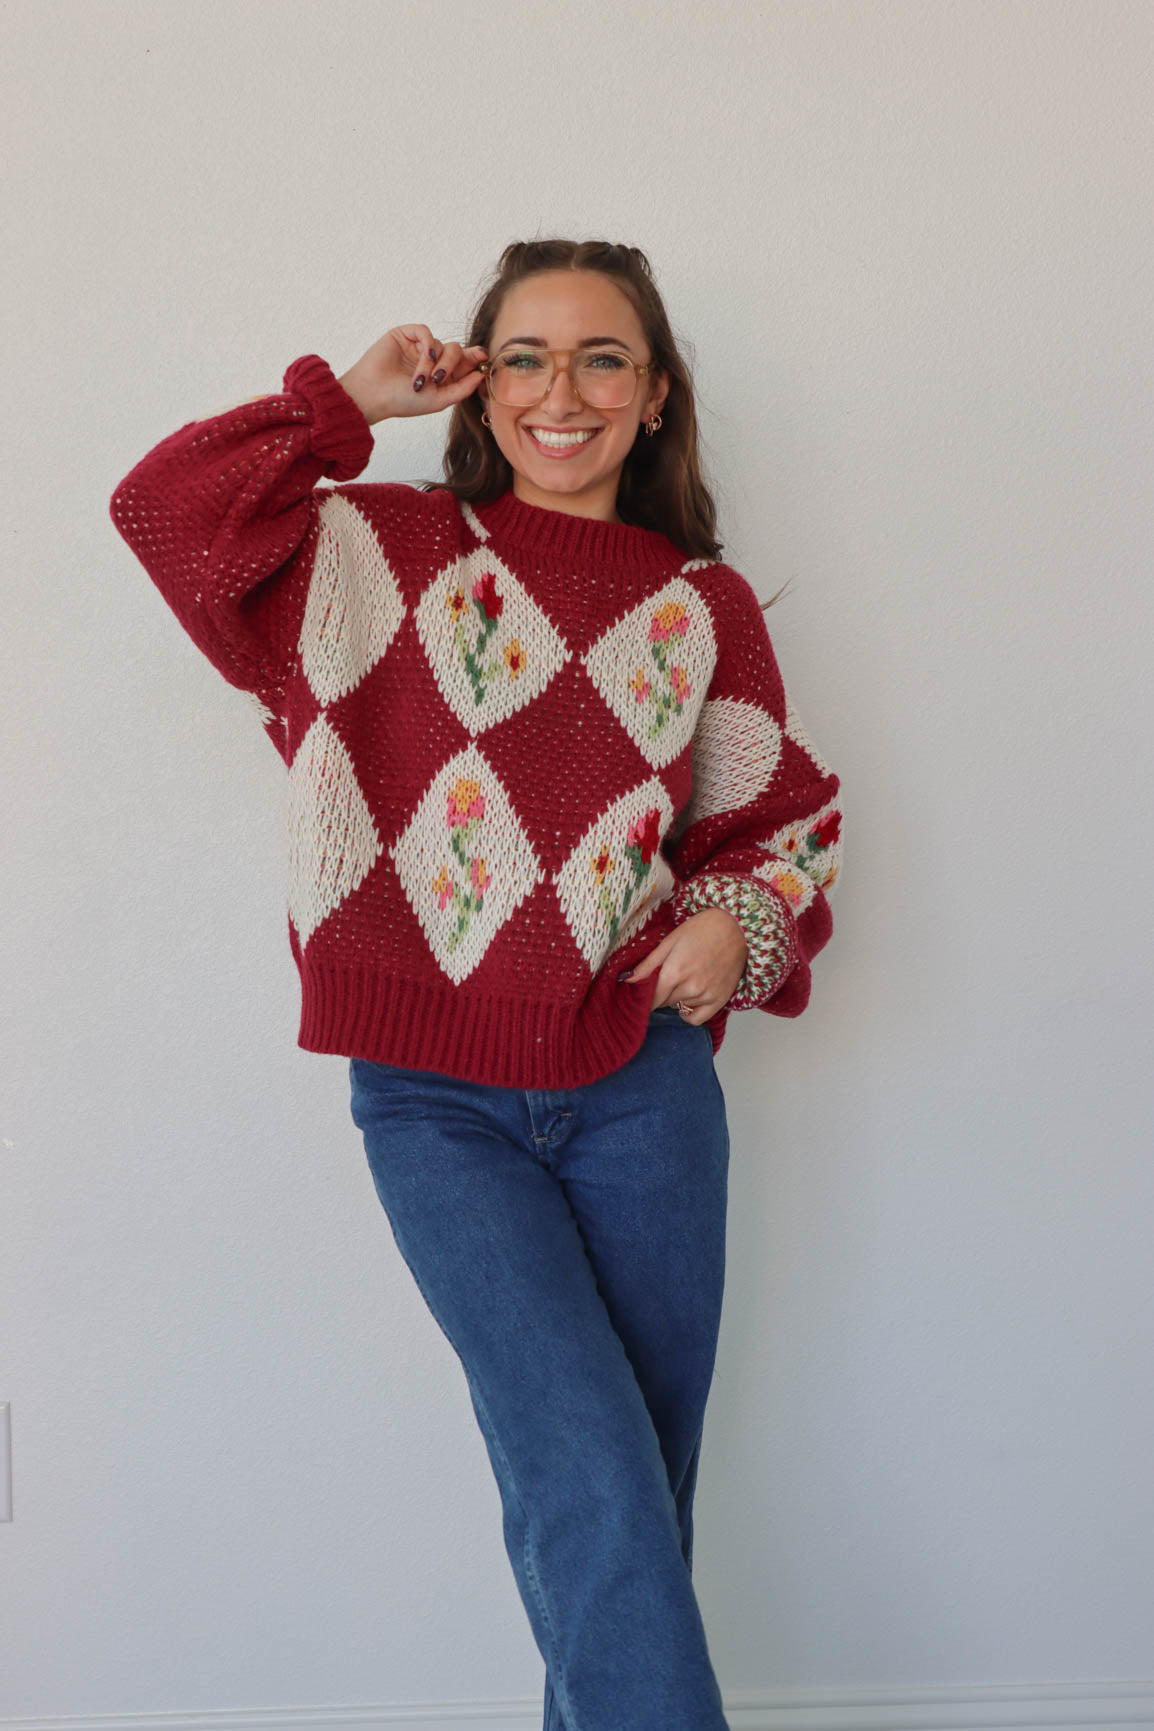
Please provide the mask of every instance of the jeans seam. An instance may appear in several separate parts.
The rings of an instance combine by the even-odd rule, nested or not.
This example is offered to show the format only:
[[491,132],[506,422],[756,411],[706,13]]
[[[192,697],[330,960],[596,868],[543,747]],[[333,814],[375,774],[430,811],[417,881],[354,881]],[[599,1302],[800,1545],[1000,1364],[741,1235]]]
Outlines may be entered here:
[[494,1446],[500,1457],[524,1519],[523,1560],[527,1577],[530,1581],[539,1610],[554,1650],[556,1671],[549,1670],[555,1695],[561,1698],[565,1720],[571,1731],[581,1731],[572,1709],[555,1629],[545,1603],[538,1576],[532,1562],[530,1545],[531,1525],[528,1511],[518,1489],[508,1458],[491,1419],[487,1405],[476,1384],[472,1383],[474,1397],[484,1412]]
[[[530,1558],[530,1537],[531,1525],[529,1513],[519,1491],[506,1453],[501,1443],[486,1403],[474,1378],[464,1371],[473,1398],[484,1414],[493,1445],[500,1457],[524,1521],[523,1559],[527,1576],[553,1649],[557,1672],[551,1673],[555,1693],[561,1697],[566,1722],[572,1731],[581,1731],[571,1707],[556,1631],[544,1600],[537,1573]],[[425,1303],[443,1331],[464,1370],[466,1361],[451,1333],[439,1316],[413,1264],[401,1249],[402,1254]]]

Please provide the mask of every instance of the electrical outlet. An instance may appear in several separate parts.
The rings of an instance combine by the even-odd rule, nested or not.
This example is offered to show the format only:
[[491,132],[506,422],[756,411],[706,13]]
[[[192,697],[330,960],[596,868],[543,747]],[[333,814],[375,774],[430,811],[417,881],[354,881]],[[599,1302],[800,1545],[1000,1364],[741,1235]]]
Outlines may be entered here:
[[10,1403],[1,1403],[0,1408],[0,1522],[12,1522],[12,1510],[11,1433],[11,1414]]

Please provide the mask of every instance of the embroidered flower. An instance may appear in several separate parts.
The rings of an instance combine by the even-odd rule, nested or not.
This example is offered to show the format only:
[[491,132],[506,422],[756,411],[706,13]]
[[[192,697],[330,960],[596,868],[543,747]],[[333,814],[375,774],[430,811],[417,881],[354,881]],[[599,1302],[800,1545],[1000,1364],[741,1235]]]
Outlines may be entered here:
[[797,906],[803,899],[809,886],[806,879],[796,872],[788,868],[768,874],[769,880],[793,906]]
[[840,837],[841,814],[838,809],[827,814],[809,833],[814,839],[817,847],[824,849],[831,847]]
[[627,850],[632,846],[636,846],[645,865],[649,864],[656,849],[660,833],[660,812],[654,807],[643,818],[635,820],[629,827],[627,834]]
[[451,877],[447,865],[443,863],[431,885],[441,911],[451,905],[457,915],[457,924],[448,941],[448,950],[454,950],[466,934],[472,915],[482,909],[484,892],[492,882],[492,873],[487,872],[483,855],[470,855],[466,846],[484,817],[485,801],[479,780],[469,777],[460,777],[448,792],[446,816],[452,852],[461,868],[463,882],[459,883]]
[[619,862],[612,859],[608,848],[602,846],[590,863],[600,886],[599,905],[606,921],[610,943],[615,940],[621,925],[635,900],[638,907],[648,900],[655,888],[651,878],[651,863],[658,844],[660,832],[660,810],[652,807],[628,825],[624,854],[633,875],[623,886],[620,902],[615,899],[606,880]]
[[592,869],[597,878],[599,883],[603,883],[608,873],[614,869],[616,862],[612,860],[609,849],[603,846],[591,863]]
[[433,882],[432,888],[438,899],[439,907],[443,910],[447,901],[452,894],[454,887],[446,866],[442,864],[441,868]]
[[683,664],[667,664],[667,656],[670,643],[684,638],[692,621],[692,615],[680,601],[673,600],[663,604],[652,615],[648,634],[657,674],[653,681],[645,680],[642,668],[637,668],[628,683],[639,703],[651,695],[654,719],[647,736],[652,740],[665,729],[672,714],[680,712],[693,688]]
[[451,826],[467,825],[472,819],[482,817],[484,810],[484,797],[480,790],[480,783],[472,778],[459,778],[448,794],[448,821]]
[[496,572],[486,571],[471,585],[471,596],[474,606],[473,633],[469,632],[464,594],[459,585],[446,604],[453,623],[453,635],[456,653],[467,673],[475,704],[480,705],[484,700],[491,682],[503,672],[515,680],[527,666],[527,657],[518,637],[513,638],[486,660],[491,640],[498,629],[504,606],[504,599],[496,590]]
[[650,641],[667,641],[673,634],[684,636],[690,622],[690,616],[682,603],[675,600],[663,604],[652,617],[649,633]]
[[473,585],[472,596],[487,620],[494,622],[498,619],[503,609],[503,598],[495,591],[496,573],[487,570]]

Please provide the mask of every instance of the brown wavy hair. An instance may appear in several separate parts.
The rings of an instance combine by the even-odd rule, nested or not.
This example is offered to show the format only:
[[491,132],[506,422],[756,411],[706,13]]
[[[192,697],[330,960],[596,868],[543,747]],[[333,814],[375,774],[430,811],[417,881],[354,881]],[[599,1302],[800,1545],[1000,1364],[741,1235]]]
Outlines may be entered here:
[[[614,281],[636,309],[651,351],[653,366],[666,372],[670,388],[661,412],[662,428],[655,438],[638,435],[622,469],[615,508],[623,522],[660,531],[689,557],[719,560],[723,546],[717,534],[715,503],[702,471],[692,374],[679,350],[646,255],[637,247],[605,241],[547,238],[507,244],[472,313],[465,346],[488,346],[499,310],[508,288],[536,274],[561,269],[597,271]],[[486,503],[503,494],[513,483],[513,470],[482,422],[483,404],[475,391],[452,407],[443,458],[443,483],[427,482],[426,487],[444,486],[463,502]]]

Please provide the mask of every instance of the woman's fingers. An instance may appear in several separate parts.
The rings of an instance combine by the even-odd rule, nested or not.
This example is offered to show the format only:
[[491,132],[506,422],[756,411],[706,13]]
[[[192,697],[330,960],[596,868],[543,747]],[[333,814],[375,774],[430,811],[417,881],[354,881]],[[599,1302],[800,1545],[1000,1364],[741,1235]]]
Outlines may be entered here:
[[461,400],[475,390],[484,377],[477,364],[487,356],[483,345],[464,348],[456,342],[448,342],[441,348],[427,385],[433,394],[430,407],[446,407]]
[[441,346],[434,337],[428,326],[421,324],[403,327],[406,336],[414,343],[418,351],[412,383],[415,392],[422,390],[433,369],[437,364]]

